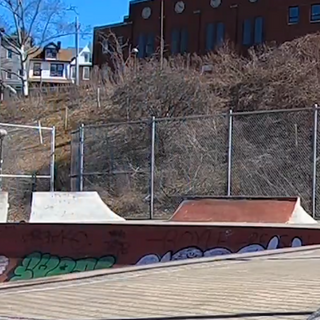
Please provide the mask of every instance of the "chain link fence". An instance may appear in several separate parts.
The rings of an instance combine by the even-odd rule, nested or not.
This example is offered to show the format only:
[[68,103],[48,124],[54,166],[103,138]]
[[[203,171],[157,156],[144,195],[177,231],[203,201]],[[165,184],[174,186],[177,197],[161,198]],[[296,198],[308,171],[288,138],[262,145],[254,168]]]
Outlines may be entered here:
[[98,191],[102,199],[108,203],[116,211],[121,210],[125,216],[130,217],[131,213],[135,212],[135,218],[144,218],[149,209],[150,179],[150,145],[151,137],[150,120],[137,122],[109,124],[95,127],[81,127],[79,131],[72,134],[76,137],[72,140],[84,141],[83,146],[80,141],[76,144],[80,147],[72,148],[74,154],[78,155],[83,159],[72,163],[72,177],[77,177],[77,165],[83,172],[80,180],[73,179],[71,185],[78,186],[81,191]]
[[29,220],[30,211],[33,191],[45,191],[54,190],[54,166],[55,128],[41,127],[41,125],[33,126],[0,123],[0,129],[7,134],[1,140],[1,150],[0,161],[2,164],[0,167],[0,189],[9,193],[9,213],[8,222],[23,220]]
[[72,172],[73,190],[96,190],[113,210],[122,214],[128,218],[145,218],[148,211],[150,218],[164,219],[171,215],[184,196],[219,195],[268,196],[278,197],[287,196],[301,196],[303,208],[315,217],[320,218],[320,208],[316,201],[320,190],[320,167],[318,171],[319,144],[318,133],[318,111],[317,106],[313,108],[286,110],[233,113],[205,116],[178,118],[149,119],[136,122],[114,123],[101,126],[83,126],[73,134],[73,168]]
[[313,110],[305,110],[301,111],[288,111],[268,113],[257,113],[237,114],[233,115],[232,142],[232,195],[238,195],[269,196],[300,196],[304,207],[308,212],[312,213],[313,163],[313,154],[314,114]]
[[227,190],[227,166],[228,144],[228,118],[224,115],[210,117],[181,119],[161,119],[155,120],[156,133],[155,138],[154,194],[154,207],[156,216],[165,218],[169,215],[173,213],[181,201],[183,197],[191,195],[217,195],[226,194]]

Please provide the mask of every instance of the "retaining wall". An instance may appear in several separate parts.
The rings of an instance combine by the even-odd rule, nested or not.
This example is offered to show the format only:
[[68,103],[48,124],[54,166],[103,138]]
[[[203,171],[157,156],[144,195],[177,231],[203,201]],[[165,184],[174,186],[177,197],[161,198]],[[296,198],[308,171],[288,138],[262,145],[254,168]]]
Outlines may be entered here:
[[303,227],[283,225],[203,224],[152,223],[140,224],[128,222],[115,224],[19,224],[0,224],[0,282],[8,281],[23,280],[97,269],[146,264],[176,260],[212,256],[224,254],[250,252],[287,247],[298,247],[304,245],[320,244],[320,228],[316,226]]

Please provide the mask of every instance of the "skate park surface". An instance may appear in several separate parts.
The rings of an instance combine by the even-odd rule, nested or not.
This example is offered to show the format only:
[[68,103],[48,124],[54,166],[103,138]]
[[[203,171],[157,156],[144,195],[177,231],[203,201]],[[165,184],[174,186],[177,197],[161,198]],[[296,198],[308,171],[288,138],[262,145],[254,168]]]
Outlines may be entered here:
[[[163,222],[151,221],[125,221],[100,202],[100,198],[97,192],[89,195],[81,194],[82,198],[96,199],[93,208],[101,212],[90,211],[90,206],[78,199],[77,194],[53,193],[43,193],[39,196],[34,196],[30,223],[0,223],[0,282],[9,282],[42,278],[102,269],[117,269],[126,267],[168,263],[172,261],[214,257],[233,254],[240,254],[285,248],[298,248],[303,246],[320,244],[320,227],[301,207],[299,198],[242,198],[188,199],[181,204],[172,219],[184,219],[179,214],[187,215],[186,221],[167,221]],[[219,211],[223,209],[223,222],[211,222],[215,219],[219,221]],[[237,222],[225,221],[228,213],[232,220],[237,215]],[[278,211],[277,215],[268,212]],[[41,210],[47,213],[41,215]],[[217,201],[219,205],[211,203]],[[69,208],[62,212],[63,208]],[[258,204],[255,208],[254,203]]]
[[136,267],[137,266],[78,273],[26,281],[11,282],[0,284],[1,312],[1,319],[51,320],[78,319],[83,320],[100,319],[155,319],[159,320],[210,319],[243,319],[247,320],[295,319],[312,319],[312,315],[319,308],[320,292],[319,286],[320,276],[318,269],[320,254],[320,246],[282,249],[251,253],[227,255],[213,258],[203,258]]

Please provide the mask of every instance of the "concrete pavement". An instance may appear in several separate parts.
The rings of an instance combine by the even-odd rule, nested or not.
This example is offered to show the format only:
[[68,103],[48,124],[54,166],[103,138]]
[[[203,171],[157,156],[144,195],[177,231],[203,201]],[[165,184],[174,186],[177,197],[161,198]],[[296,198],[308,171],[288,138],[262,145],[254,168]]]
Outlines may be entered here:
[[32,286],[7,286],[0,291],[0,319],[14,319],[18,318],[31,319],[129,319],[156,318],[177,320],[182,319],[289,319],[305,319],[320,307],[320,246],[309,249],[294,249],[278,250],[277,254],[262,253],[255,255],[250,254],[234,255],[232,259],[204,259],[188,263],[188,261],[169,263],[160,268],[147,268],[140,272],[138,267],[129,268],[124,272],[107,271],[103,274],[99,271],[98,277],[92,272],[90,277],[78,279],[72,274],[72,280],[45,283]]

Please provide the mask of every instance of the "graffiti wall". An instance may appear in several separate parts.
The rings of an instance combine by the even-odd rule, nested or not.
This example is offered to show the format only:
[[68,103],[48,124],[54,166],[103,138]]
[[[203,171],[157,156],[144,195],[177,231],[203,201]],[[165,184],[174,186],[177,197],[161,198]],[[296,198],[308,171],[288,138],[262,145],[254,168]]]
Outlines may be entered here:
[[168,225],[164,223],[155,225],[122,225],[69,225],[23,224],[0,224],[0,281],[9,281],[24,280],[70,273],[131,265],[140,265],[177,260],[204,257],[211,257],[224,254],[252,252],[289,247],[298,247],[303,245],[320,244],[320,229],[287,227],[279,228],[272,227],[224,226]]

